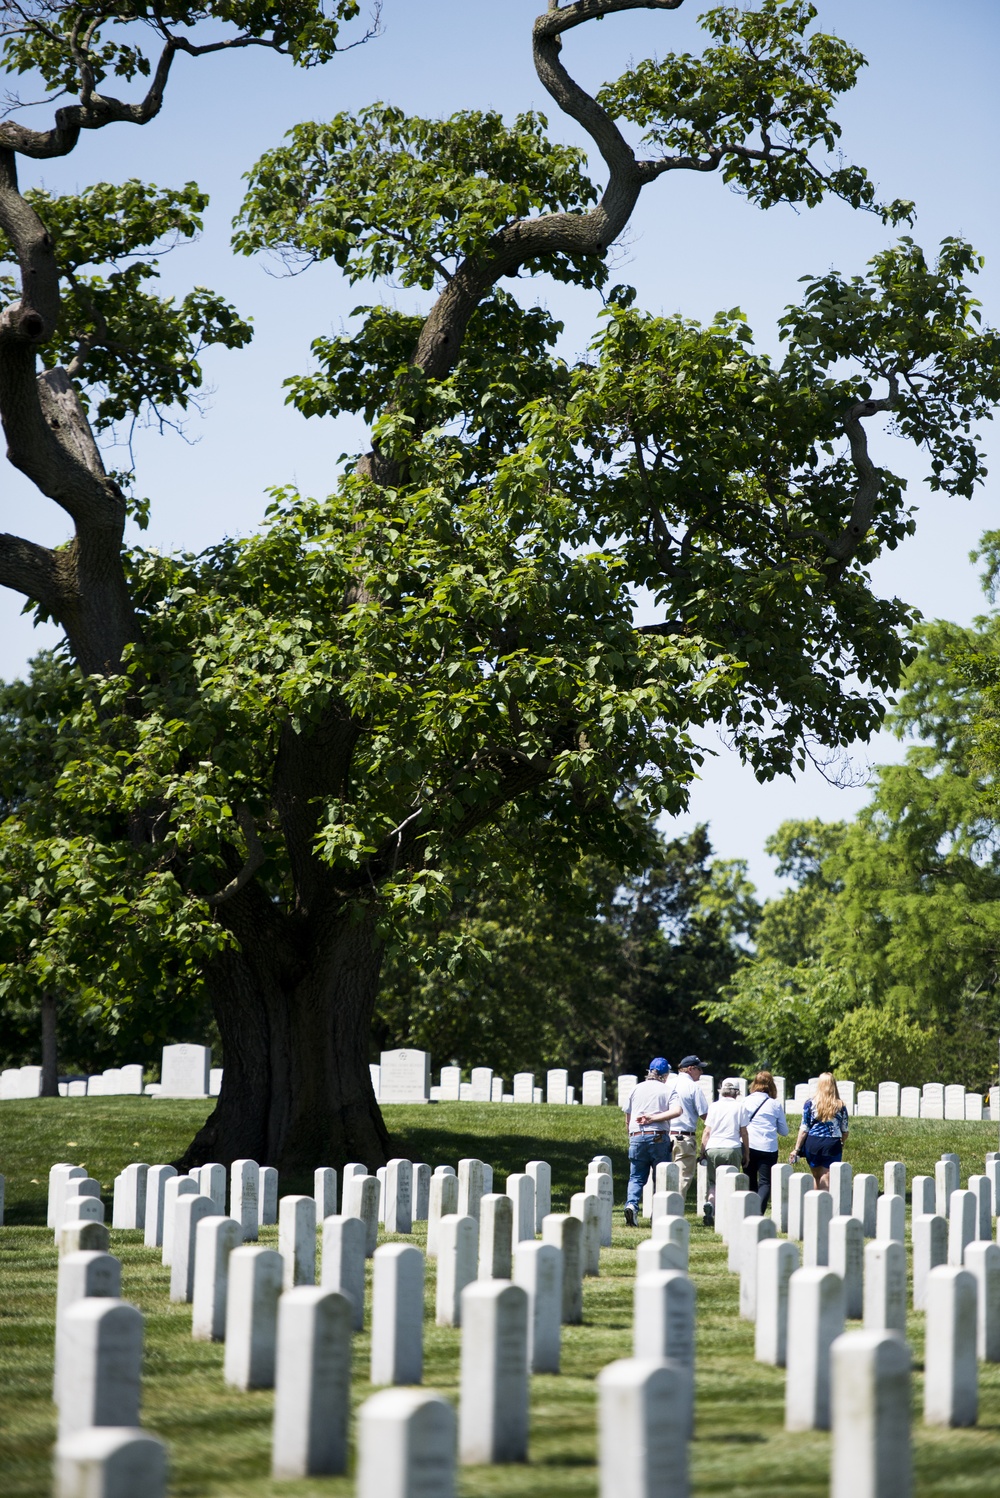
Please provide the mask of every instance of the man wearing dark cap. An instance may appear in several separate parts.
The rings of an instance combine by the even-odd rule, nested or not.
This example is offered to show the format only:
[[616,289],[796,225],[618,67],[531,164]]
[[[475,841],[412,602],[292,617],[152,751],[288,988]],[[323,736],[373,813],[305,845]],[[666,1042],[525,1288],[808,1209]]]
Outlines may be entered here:
[[681,1110],[669,1125],[672,1148],[672,1158],[680,1167],[680,1190],[685,1197],[696,1171],[697,1157],[696,1133],[698,1120],[707,1114],[708,1103],[699,1084],[703,1068],[701,1060],[694,1054],[683,1058],[674,1082],[673,1101]]
[[673,1097],[673,1086],[669,1078],[670,1066],[665,1057],[654,1057],[649,1066],[646,1079],[635,1086],[623,1107],[628,1128],[630,1173],[624,1216],[626,1225],[636,1227],[643,1189],[652,1169],[672,1158],[668,1124],[680,1115],[682,1110]]

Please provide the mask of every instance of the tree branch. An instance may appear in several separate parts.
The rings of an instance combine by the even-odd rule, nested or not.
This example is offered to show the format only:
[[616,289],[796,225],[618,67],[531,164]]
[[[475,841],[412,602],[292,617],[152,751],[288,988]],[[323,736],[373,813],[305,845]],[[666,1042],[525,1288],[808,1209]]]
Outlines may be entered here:
[[894,373],[889,377],[890,395],[885,399],[860,401],[844,415],[844,429],[850,445],[852,462],[858,478],[858,487],[852,507],[851,516],[838,537],[828,544],[829,567],[832,577],[839,576],[861,545],[871,526],[882,485],[881,472],[870,458],[863,420],[875,414],[892,409],[898,396],[898,377]]
[[225,887],[205,900],[209,907],[216,908],[234,897],[246,886],[266,860],[266,854],[258,836],[253,818],[244,806],[237,809],[237,821],[246,839],[248,852],[246,860],[239,872]]
[[15,152],[0,145],[0,226],[13,247],[18,259],[21,278],[21,299],[0,312],[0,340],[19,339],[36,343],[51,336],[57,322],[60,308],[59,275],[52,241],[41,219],[19,191]]
[[49,612],[55,612],[62,596],[57,553],[16,535],[0,533],[0,586],[7,587],[40,604]]

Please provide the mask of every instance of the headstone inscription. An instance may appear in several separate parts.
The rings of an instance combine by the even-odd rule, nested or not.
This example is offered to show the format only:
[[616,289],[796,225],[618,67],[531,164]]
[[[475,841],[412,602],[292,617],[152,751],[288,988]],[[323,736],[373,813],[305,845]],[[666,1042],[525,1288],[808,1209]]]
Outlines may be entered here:
[[428,1103],[430,1098],[430,1056],[428,1052],[406,1048],[381,1052],[380,1060],[380,1077],[379,1104],[399,1104]]
[[188,1098],[209,1097],[209,1073],[211,1066],[211,1051],[208,1047],[185,1044],[163,1046],[159,1097]]
[[238,1159],[233,1162],[230,1172],[230,1215],[241,1223],[243,1242],[256,1242],[258,1237],[258,1215],[259,1167],[256,1161],[249,1159]]

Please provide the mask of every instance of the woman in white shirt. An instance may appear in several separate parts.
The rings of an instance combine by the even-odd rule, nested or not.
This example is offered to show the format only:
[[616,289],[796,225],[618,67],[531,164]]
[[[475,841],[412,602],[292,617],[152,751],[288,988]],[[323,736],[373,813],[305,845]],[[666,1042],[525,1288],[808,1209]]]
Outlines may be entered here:
[[703,1218],[706,1228],[714,1223],[715,1188],[716,1173],[719,1166],[732,1165],[739,1169],[746,1163],[749,1149],[746,1121],[746,1105],[739,1092],[739,1084],[735,1079],[726,1078],[721,1085],[719,1099],[710,1106],[707,1113],[701,1143],[702,1152],[708,1162],[708,1193]]
[[777,1089],[771,1072],[763,1069],[755,1076],[747,1102],[749,1150],[747,1169],[750,1190],[758,1193],[761,1199],[761,1213],[766,1212],[771,1190],[771,1169],[778,1159],[778,1136],[788,1136],[788,1125],[783,1108],[777,1101]]

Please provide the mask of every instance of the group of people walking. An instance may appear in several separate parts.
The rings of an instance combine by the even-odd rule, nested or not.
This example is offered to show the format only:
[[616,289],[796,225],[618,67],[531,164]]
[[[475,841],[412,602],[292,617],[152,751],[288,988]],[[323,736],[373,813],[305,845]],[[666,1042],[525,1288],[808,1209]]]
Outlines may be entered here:
[[[646,1181],[659,1163],[673,1160],[679,1165],[680,1191],[686,1196],[700,1159],[707,1161],[708,1194],[704,1209],[705,1226],[714,1222],[715,1182],[718,1167],[729,1164],[747,1173],[750,1190],[759,1193],[762,1213],[770,1200],[771,1172],[779,1157],[779,1140],[790,1132],[771,1071],[758,1070],[745,1097],[736,1078],[727,1078],[721,1084],[719,1098],[709,1106],[699,1086],[704,1063],[696,1056],[685,1056],[675,1074],[664,1056],[652,1058],[644,1081],[638,1083],[623,1106],[629,1134],[630,1177],[624,1214],[626,1225],[635,1227]],[[829,1189],[829,1165],[841,1159],[850,1121],[831,1072],[819,1077],[814,1097],[804,1103],[801,1125],[788,1163],[794,1164],[803,1156],[819,1189]],[[697,1120],[705,1120],[699,1149],[697,1139]]]

